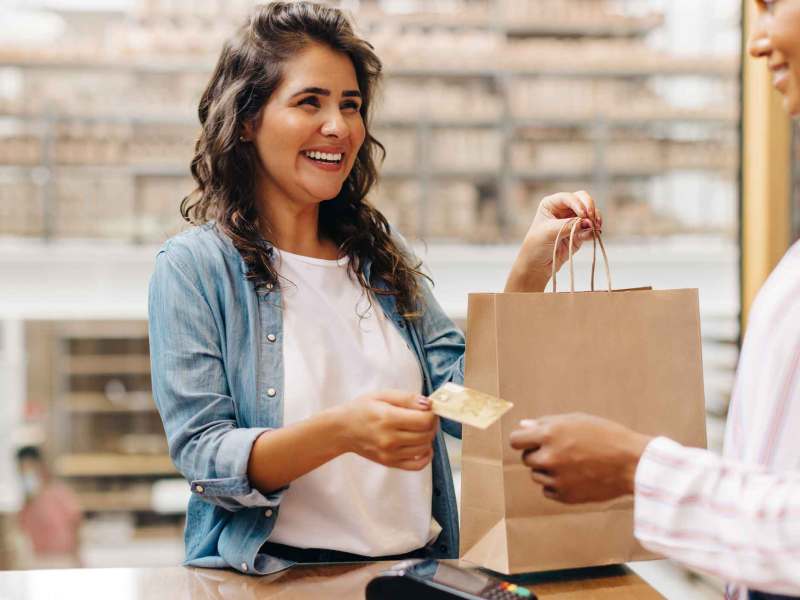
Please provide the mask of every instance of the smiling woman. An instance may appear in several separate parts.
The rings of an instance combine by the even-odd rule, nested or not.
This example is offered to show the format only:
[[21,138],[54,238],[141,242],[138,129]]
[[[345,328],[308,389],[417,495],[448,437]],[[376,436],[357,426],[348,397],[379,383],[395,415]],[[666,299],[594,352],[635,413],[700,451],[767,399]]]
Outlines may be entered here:
[[757,20],[753,34],[749,42],[749,53],[755,58],[764,58],[773,76],[773,85],[783,95],[784,109],[793,116],[800,116],[800,39],[797,34],[800,29],[800,2],[793,0],[756,0],[761,9],[761,18]]
[[[319,43],[313,43],[288,61],[285,66],[283,80],[263,108],[258,119],[245,123],[243,140],[253,142],[262,166],[256,200],[265,210],[263,216],[268,223],[286,223],[297,213],[307,213],[310,218],[317,219],[313,211],[302,211],[305,206],[315,206],[338,195],[355,164],[366,137],[366,128],[361,112],[363,100],[353,63],[348,56]],[[293,236],[292,240],[280,240],[280,247],[302,254],[313,249],[306,246],[308,241]],[[338,247],[331,242],[322,249],[326,258],[338,258]],[[301,224],[302,231],[314,231]],[[285,230],[278,226],[275,231]]]
[[[198,187],[181,205],[182,216],[197,226],[167,242],[158,255],[150,289],[150,334],[153,392],[169,441],[171,457],[192,488],[185,533],[187,565],[232,568],[249,573],[271,573],[294,563],[420,556],[455,557],[458,547],[458,512],[442,430],[459,436],[458,424],[438,421],[426,396],[447,382],[463,382],[465,338],[440,308],[416,259],[367,196],[377,178],[377,164],[385,151],[370,133],[370,110],[382,63],[338,9],[297,0],[261,5],[224,49],[198,108],[202,129],[191,168]],[[575,242],[578,247],[602,221],[588,193],[557,194],[543,200],[509,275],[506,290],[541,291],[549,277],[554,255],[559,267],[568,255],[567,241],[554,250],[557,235],[566,221],[580,217],[584,231]]]

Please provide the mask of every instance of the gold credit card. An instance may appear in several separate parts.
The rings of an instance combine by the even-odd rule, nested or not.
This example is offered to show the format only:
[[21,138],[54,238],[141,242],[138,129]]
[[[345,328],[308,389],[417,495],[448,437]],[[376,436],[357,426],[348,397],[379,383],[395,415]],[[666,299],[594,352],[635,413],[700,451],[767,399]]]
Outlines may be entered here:
[[511,408],[513,404],[491,395],[453,383],[447,383],[429,396],[432,403],[433,412],[439,416],[485,430]]

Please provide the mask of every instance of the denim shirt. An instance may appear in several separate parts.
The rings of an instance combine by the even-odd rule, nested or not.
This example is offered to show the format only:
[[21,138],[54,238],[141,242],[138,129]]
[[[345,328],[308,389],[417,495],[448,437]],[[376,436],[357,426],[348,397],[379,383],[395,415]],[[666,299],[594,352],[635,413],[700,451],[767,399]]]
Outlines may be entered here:
[[[248,574],[268,574],[290,567],[292,562],[260,552],[279,516],[283,490],[265,494],[251,486],[246,472],[253,442],[264,432],[282,426],[284,377],[281,291],[277,285],[259,291],[246,277],[246,265],[230,239],[211,222],[171,238],[159,251],[149,289],[149,330],[153,395],[164,425],[173,462],[189,483],[192,494],[188,506],[185,532],[186,566],[232,568]],[[463,335],[446,316],[425,283],[421,284],[424,315],[409,321],[398,314],[393,296],[375,295],[375,299],[419,360],[426,395],[448,381],[463,382],[465,341]],[[430,550],[436,558],[453,558],[458,552],[458,513],[448,457],[441,428],[434,441],[432,514],[443,529]],[[460,438],[459,424],[442,420],[442,429]],[[369,264],[364,266],[365,275],[370,280]],[[383,286],[380,281],[370,281],[375,287]]]

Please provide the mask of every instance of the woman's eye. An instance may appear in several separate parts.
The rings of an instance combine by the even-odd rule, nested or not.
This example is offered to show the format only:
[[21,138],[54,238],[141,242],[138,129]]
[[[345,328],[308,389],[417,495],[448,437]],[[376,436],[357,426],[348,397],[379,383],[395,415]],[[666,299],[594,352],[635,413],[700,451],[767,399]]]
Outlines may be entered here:
[[301,100],[298,104],[298,106],[306,105],[313,106],[319,108],[320,104],[319,99],[313,96],[309,96]]
[[350,101],[342,104],[342,108],[345,109],[358,111],[360,109],[360,105],[356,102],[354,101]]

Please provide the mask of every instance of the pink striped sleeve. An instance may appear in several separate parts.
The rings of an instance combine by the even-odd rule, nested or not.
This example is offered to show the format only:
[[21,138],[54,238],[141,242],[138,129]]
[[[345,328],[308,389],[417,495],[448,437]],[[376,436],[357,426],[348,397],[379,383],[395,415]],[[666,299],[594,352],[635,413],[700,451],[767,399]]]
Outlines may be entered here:
[[637,468],[635,487],[635,535],[645,547],[688,566],[751,589],[784,594],[800,594],[800,472],[772,472],[760,467],[745,465],[724,459],[708,451],[684,447],[666,438],[656,438],[648,446]]

